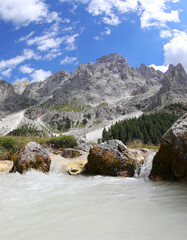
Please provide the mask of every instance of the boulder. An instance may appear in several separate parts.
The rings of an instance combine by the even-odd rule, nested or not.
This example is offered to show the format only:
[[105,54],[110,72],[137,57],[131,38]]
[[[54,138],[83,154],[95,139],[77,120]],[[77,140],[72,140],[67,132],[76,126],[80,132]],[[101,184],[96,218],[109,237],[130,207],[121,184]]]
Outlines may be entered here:
[[81,155],[80,151],[70,148],[66,148],[62,151],[61,152],[61,156],[65,158],[76,158],[80,156],[81,156]]
[[153,164],[151,172],[149,177],[153,180],[187,180],[187,115],[186,113],[183,117],[179,118],[165,134],[162,139],[160,148],[158,152],[155,156],[153,160]]
[[87,172],[91,174],[95,174],[112,176],[114,176],[133,177],[135,172],[136,167],[138,163],[137,162],[134,153],[129,150],[126,147],[121,141],[117,140],[110,140],[106,143],[104,143],[94,146],[90,151],[88,157],[88,162],[86,166],[87,170]]
[[7,160],[0,160],[0,172],[10,172],[13,167],[13,161]]
[[72,161],[68,164],[67,168],[67,172],[71,175],[77,175],[82,174],[84,173],[86,169],[85,166],[87,162],[87,160],[85,161],[77,161],[79,162]]
[[41,145],[34,142],[29,142],[21,151],[18,155],[18,157],[17,161],[15,161],[14,171],[17,171],[21,173],[27,171],[32,168],[43,172],[48,172],[50,168],[51,161],[48,150],[41,147]]
[[77,144],[76,149],[84,151],[89,151],[92,146],[88,140],[84,138],[78,137],[75,139],[77,140]]

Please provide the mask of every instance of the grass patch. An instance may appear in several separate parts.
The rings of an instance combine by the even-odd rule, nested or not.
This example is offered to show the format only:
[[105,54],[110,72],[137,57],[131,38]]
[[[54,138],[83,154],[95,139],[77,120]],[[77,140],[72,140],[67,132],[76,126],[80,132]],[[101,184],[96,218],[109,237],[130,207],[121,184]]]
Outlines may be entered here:
[[19,153],[22,148],[27,144],[32,141],[40,144],[44,147],[48,146],[49,144],[53,146],[51,147],[58,148],[62,148],[75,147],[77,144],[75,137],[70,135],[62,135],[64,136],[54,137],[37,137],[33,136],[25,137],[17,137],[19,136],[12,137],[8,136],[4,137],[0,137],[0,159],[9,159],[6,157],[10,155],[10,152],[12,155],[15,154]]
[[73,111],[76,112],[81,112],[81,106],[69,104],[56,104],[56,106],[55,104],[51,110],[55,111],[54,110],[65,112]]
[[102,123],[102,121],[100,120],[98,120],[93,123],[97,125],[98,125]]
[[47,142],[50,144],[55,148],[72,148],[76,146],[77,144],[77,142],[74,136],[68,135],[64,135],[62,136],[49,138],[51,139]]
[[135,141],[127,142],[126,146],[128,147],[126,148],[135,149],[145,148],[147,149],[158,150],[160,146],[161,145],[146,144],[145,144],[140,140],[133,140]]

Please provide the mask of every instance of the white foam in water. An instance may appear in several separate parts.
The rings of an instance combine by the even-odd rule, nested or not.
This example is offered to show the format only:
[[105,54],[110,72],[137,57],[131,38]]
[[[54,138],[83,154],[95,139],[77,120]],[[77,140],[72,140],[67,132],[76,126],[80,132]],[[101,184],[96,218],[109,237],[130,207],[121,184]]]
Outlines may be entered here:
[[187,214],[187,185],[180,183],[167,183],[163,182],[159,183],[143,180],[147,175],[146,164],[141,173],[142,178],[126,178],[94,176],[73,176],[52,172],[48,174],[31,171],[23,175],[17,174],[0,173],[0,224],[1,228],[0,235],[0,239],[5,240],[67,240],[115,240],[120,240],[124,239],[133,240],[155,240],[159,239],[170,240],[186,240],[187,228],[186,230]]
[[154,156],[155,156],[156,152],[154,153],[149,155],[145,160],[144,164],[142,166],[138,177],[141,178],[148,179],[149,176],[152,168],[152,164]]

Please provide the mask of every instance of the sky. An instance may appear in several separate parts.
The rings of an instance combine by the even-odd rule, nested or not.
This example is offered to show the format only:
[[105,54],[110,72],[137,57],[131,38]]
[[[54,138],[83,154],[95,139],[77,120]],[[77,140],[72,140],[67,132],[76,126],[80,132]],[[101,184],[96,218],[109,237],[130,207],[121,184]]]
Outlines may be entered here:
[[80,64],[96,63],[97,58],[112,53],[118,53],[125,57],[131,67],[139,67],[141,63],[151,66],[162,71],[166,71],[169,64],[177,65],[180,61],[187,72],[187,4],[186,0],[0,0],[0,79],[5,80],[11,83],[27,78],[31,81],[42,81],[57,71],[66,69],[69,73],[73,70]]

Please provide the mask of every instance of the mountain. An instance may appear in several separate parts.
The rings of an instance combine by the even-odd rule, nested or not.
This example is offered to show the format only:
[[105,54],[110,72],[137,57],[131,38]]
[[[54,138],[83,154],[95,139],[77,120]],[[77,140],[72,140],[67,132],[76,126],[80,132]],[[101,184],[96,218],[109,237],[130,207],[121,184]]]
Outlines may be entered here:
[[13,85],[5,81],[1,80],[0,81],[0,109],[1,115],[6,114],[10,114],[10,113],[19,111],[25,108],[27,108],[35,104],[36,104],[36,101],[34,99],[30,99],[22,96],[18,94],[14,91],[14,89]]
[[14,90],[17,94],[21,95],[23,93],[27,86],[31,84],[31,82],[27,79],[25,79],[22,81],[19,80],[17,81],[12,84],[14,88]]
[[61,89],[62,85],[63,85],[64,81],[68,79],[69,73],[66,71],[59,71],[57,72],[48,78],[44,81],[36,82],[34,82],[28,85],[25,89],[22,94],[22,96],[31,98],[37,100],[38,102],[43,101],[48,98],[53,96],[54,92],[58,89]]
[[[99,124],[107,124],[108,121],[117,119],[128,113],[139,111],[150,111],[159,108],[168,103],[173,102],[185,102],[187,98],[187,76],[181,64],[176,66],[170,65],[167,72],[163,73],[145,65],[141,64],[139,68],[130,67],[125,58],[119,54],[110,54],[97,59],[96,65],[91,62],[87,64],[81,64],[69,74],[66,70],[58,71],[44,81],[29,83],[27,81],[20,83],[16,83],[12,85],[1,80],[0,89],[1,104],[0,111],[5,114],[25,109],[25,117],[32,120],[39,119],[40,123],[43,123],[51,129],[61,131],[71,128],[84,127],[91,128]],[[19,93],[16,86],[20,86],[20,91]]]
[[176,103],[186,103],[187,101],[187,75],[182,65],[178,64],[177,66],[170,67],[167,74],[165,76],[163,80],[163,84],[159,91],[150,99],[150,104],[146,107],[146,111],[150,111],[153,109],[158,108],[167,104]]

